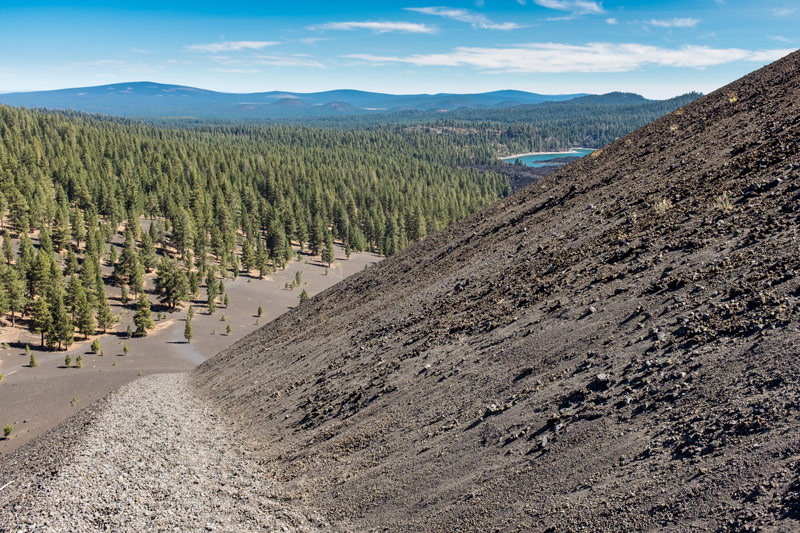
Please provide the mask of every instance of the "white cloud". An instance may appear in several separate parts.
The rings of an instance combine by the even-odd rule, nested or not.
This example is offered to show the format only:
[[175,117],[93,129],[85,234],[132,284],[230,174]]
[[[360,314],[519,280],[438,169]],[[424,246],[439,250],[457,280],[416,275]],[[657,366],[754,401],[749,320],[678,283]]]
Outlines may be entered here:
[[652,26],[667,28],[695,28],[700,21],[701,20],[692,18],[674,18],[672,19],[651,19],[646,23]]
[[243,74],[258,73],[262,71],[256,69],[249,69],[227,68],[213,68],[212,71],[216,72],[227,73]]
[[555,43],[531,43],[511,47],[497,48],[460,47],[448,53],[428,54],[418,54],[407,56],[381,56],[369,54],[353,54],[346,57],[378,64],[397,63],[425,66],[456,67],[465,66],[492,72],[533,73],[599,72],[627,72],[648,66],[701,68],[738,61],[767,62],[780,58],[794,50],[765,50],[755,51],[740,49],[718,49],[691,45],[675,49],[632,43],[592,43],[585,45],[574,45]]
[[605,22],[611,25],[615,25],[618,24],[618,20],[615,18],[612,17],[610,18],[605,19]]
[[259,65],[283,67],[302,67],[325,68],[324,64],[304,54],[284,55],[256,55],[251,58],[251,63],[255,65]]
[[233,69],[251,69],[255,66],[298,67],[326,68],[322,63],[305,54],[277,55],[250,54],[252,55],[238,56],[215,55],[209,57],[213,62],[227,66]]
[[124,61],[112,59],[101,59],[99,60],[88,61],[80,62],[71,62],[67,64],[67,66],[80,67],[95,67],[118,66],[123,66],[126,64]]
[[405,33],[414,33],[429,34],[437,32],[437,28],[428,26],[423,24],[404,22],[379,22],[366,21],[362,22],[334,22],[310,27],[310,29],[352,31],[362,29],[370,30],[376,33],[398,32]]
[[586,0],[532,0],[537,4],[543,7],[558,10],[568,11],[572,13],[581,15],[586,14],[600,14],[605,12],[600,1],[598,2]]
[[775,16],[782,17],[792,14],[798,10],[797,6],[794,8],[776,8],[772,10],[772,11]]
[[148,54],[152,53],[151,51],[143,49],[137,48],[130,48],[129,51],[134,53],[143,54]]
[[406,10],[434,16],[439,16],[471,24],[474,28],[497,30],[512,30],[525,27],[519,24],[511,22],[497,23],[493,22],[484,15],[472,12],[465,9],[457,9],[445,7],[423,7],[421,8],[405,8]]
[[185,46],[186,49],[191,50],[216,53],[232,51],[253,50],[261,49],[266,47],[280,44],[279,42],[269,41],[223,41],[215,43],[190,45]]
[[796,41],[793,39],[791,39],[781,35],[771,35],[768,37],[772,40],[783,43],[790,44],[792,44]]
[[331,40],[332,39],[317,37],[306,37],[308,38],[304,38],[300,39],[300,42],[307,45],[314,45],[319,42]]

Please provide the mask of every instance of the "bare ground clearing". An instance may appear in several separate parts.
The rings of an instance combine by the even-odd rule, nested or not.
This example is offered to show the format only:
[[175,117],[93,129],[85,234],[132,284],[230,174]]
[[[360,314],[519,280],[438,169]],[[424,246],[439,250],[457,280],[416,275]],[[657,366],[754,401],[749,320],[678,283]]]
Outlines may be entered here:
[[[39,339],[22,328],[4,328],[0,342],[9,342],[12,348],[0,350],[0,371],[5,375],[0,384],[0,425],[12,424],[14,429],[10,439],[0,439],[0,457],[8,453],[55,426],[75,413],[140,375],[188,371],[254,330],[298,304],[300,291],[304,288],[312,296],[370,264],[378,262],[380,257],[370,253],[353,254],[346,260],[342,249],[337,246],[337,260],[325,276],[325,266],[315,258],[303,255],[300,260],[289,263],[286,269],[262,278],[244,276],[224,282],[231,302],[229,309],[220,304],[215,314],[209,316],[204,302],[194,301],[196,312],[192,321],[194,334],[191,344],[185,342],[183,334],[186,305],[182,310],[166,314],[167,319],[155,321],[156,329],[143,338],[126,339],[125,332],[128,325],[132,325],[134,307],[123,308],[119,301],[119,288],[110,286],[109,297],[113,312],[122,319],[110,334],[97,336],[105,356],[90,354],[91,339],[78,342],[67,351],[48,351],[39,349]],[[84,368],[66,368],[63,363],[68,353],[73,361],[81,354],[84,360]],[[303,287],[288,291],[283,285],[294,280],[297,270],[302,271]],[[40,365],[30,369],[24,347],[28,344]],[[264,308],[260,320],[255,316],[259,305]],[[129,345],[129,355],[123,355],[123,345]],[[227,323],[232,327],[231,335],[226,334]],[[148,280],[148,287],[152,286],[152,273]],[[157,307],[153,308],[155,320]],[[151,301],[157,301],[151,293]]]

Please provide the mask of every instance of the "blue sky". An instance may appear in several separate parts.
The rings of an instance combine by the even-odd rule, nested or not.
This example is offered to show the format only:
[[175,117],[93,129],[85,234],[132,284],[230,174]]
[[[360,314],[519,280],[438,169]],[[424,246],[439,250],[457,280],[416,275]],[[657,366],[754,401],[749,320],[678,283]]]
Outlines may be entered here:
[[396,93],[471,92],[512,89],[544,93],[631,91],[655,98],[665,98],[693,90],[710,91],[800,47],[800,2],[796,0],[764,0],[757,2],[733,0],[654,1],[578,0],[365,1],[347,2],[313,1],[278,2],[262,1],[93,1],[0,0],[0,91],[40,90],[142,80],[180,84],[230,92],[248,92],[274,90],[311,91],[347,88]]

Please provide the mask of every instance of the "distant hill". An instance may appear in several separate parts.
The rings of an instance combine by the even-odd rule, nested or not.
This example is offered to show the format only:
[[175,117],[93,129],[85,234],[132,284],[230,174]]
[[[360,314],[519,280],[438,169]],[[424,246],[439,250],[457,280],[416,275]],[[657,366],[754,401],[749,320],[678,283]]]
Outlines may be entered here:
[[45,91],[0,94],[0,104],[32,108],[67,109],[86,112],[135,117],[182,117],[227,119],[309,117],[342,114],[365,114],[398,110],[447,111],[458,109],[482,109],[570,100],[586,94],[546,95],[520,91],[506,90],[475,94],[431,94],[397,95],[351,90],[339,90],[311,93],[299,93],[280,91],[242,94],[217,92],[192,87],[145,82],[132,82],[98,86]]

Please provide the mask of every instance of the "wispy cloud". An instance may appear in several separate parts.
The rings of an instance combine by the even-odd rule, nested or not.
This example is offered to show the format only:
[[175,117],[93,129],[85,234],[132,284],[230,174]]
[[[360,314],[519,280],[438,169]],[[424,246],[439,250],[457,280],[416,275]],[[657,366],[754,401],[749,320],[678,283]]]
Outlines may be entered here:
[[313,45],[319,42],[331,40],[331,39],[319,37],[306,37],[308,38],[304,38],[300,39],[300,42],[307,45]]
[[771,35],[770,34],[769,39],[779,42],[788,44],[792,44],[796,42],[796,40],[795,39],[791,39],[781,35]]
[[153,53],[149,50],[142,49],[138,48],[130,48],[129,51],[134,53],[141,54],[150,54]]
[[309,27],[309,29],[316,30],[330,30],[351,31],[363,29],[372,31],[375,33],[386,33],[391,32],[410,33],[431,34],[436,32],[437,28],[418,23],[402,22],[376,22],[370,21],[352,22],[333,22]]
[[618,20],[615,18],[612,17],[610,18],[605,19],[605,22],[610,25],[614,25],[618,24]]
[[517,29],[525,27],[519,24],[511,22],[495,23],[483,14],[475,13],[465,9],[459,9],[444,7],[423,7],[419,8],[405,8],[406,10],[434,16],[438,16],[470,24],[475,28],[495,30],[504,30],[504,31]]
[[326,66],[319,61],[306,54],[269,55],[259,54],[252,54],[243,56],[214,55],[209,57],[213,62],[224,65],[230,68],[242,70],[251,69],[255,66],[294,67],[301,67],[324,68]]
[[185,46],[186,49],[190,50],[215,53],[235,51],[263,49],[263,48],[280,44],[280,42],[270,41],[224,41],[215,43],[190,45]]
[[557,10],[568,11],[575,15],[594,14],[600,14],[605,12],[600,2],[585,0],[533,0],[534,3],[543,7]]
[[700,21],[701,20],[693,18],[673,18],[671,19],[651,19],[646,23],[652,26],[666,28],[695,28]]
[[252,63],[256,65],[260,65],[282,67],[302,67],[325,68],[324,64],[305,54],[294,54],[292,55],[261,55],[253,56]]
[[224,73],[247,74],[258,73],[262,71],[256,69],[250,69],[228,68],[215,68],[211,71]]
[[368,54],[353,54],[346,57],[378,64],[399,63],[423,66],[455,67],[464,66],[491,72],[535,73],[594,72],[623,72],[635,70],[648,66],[701,68],[739,61],[767,62],[780,58],[793,50],[762,50],[756,51],[732,48],[718,49],[700,46],[686,46],[676,49],[665,48],[641,44],[593,43],[585,45],[574,45],[555,43],[531,43],[511,47],[495,48],[459,47],[448,53],[430,54],[418,54],[407,56],[383,56]]
[[775,16],[782,17],[795,13],[799,8],[796,7],[792,8],[776,8],[772,9],[772,12]]

